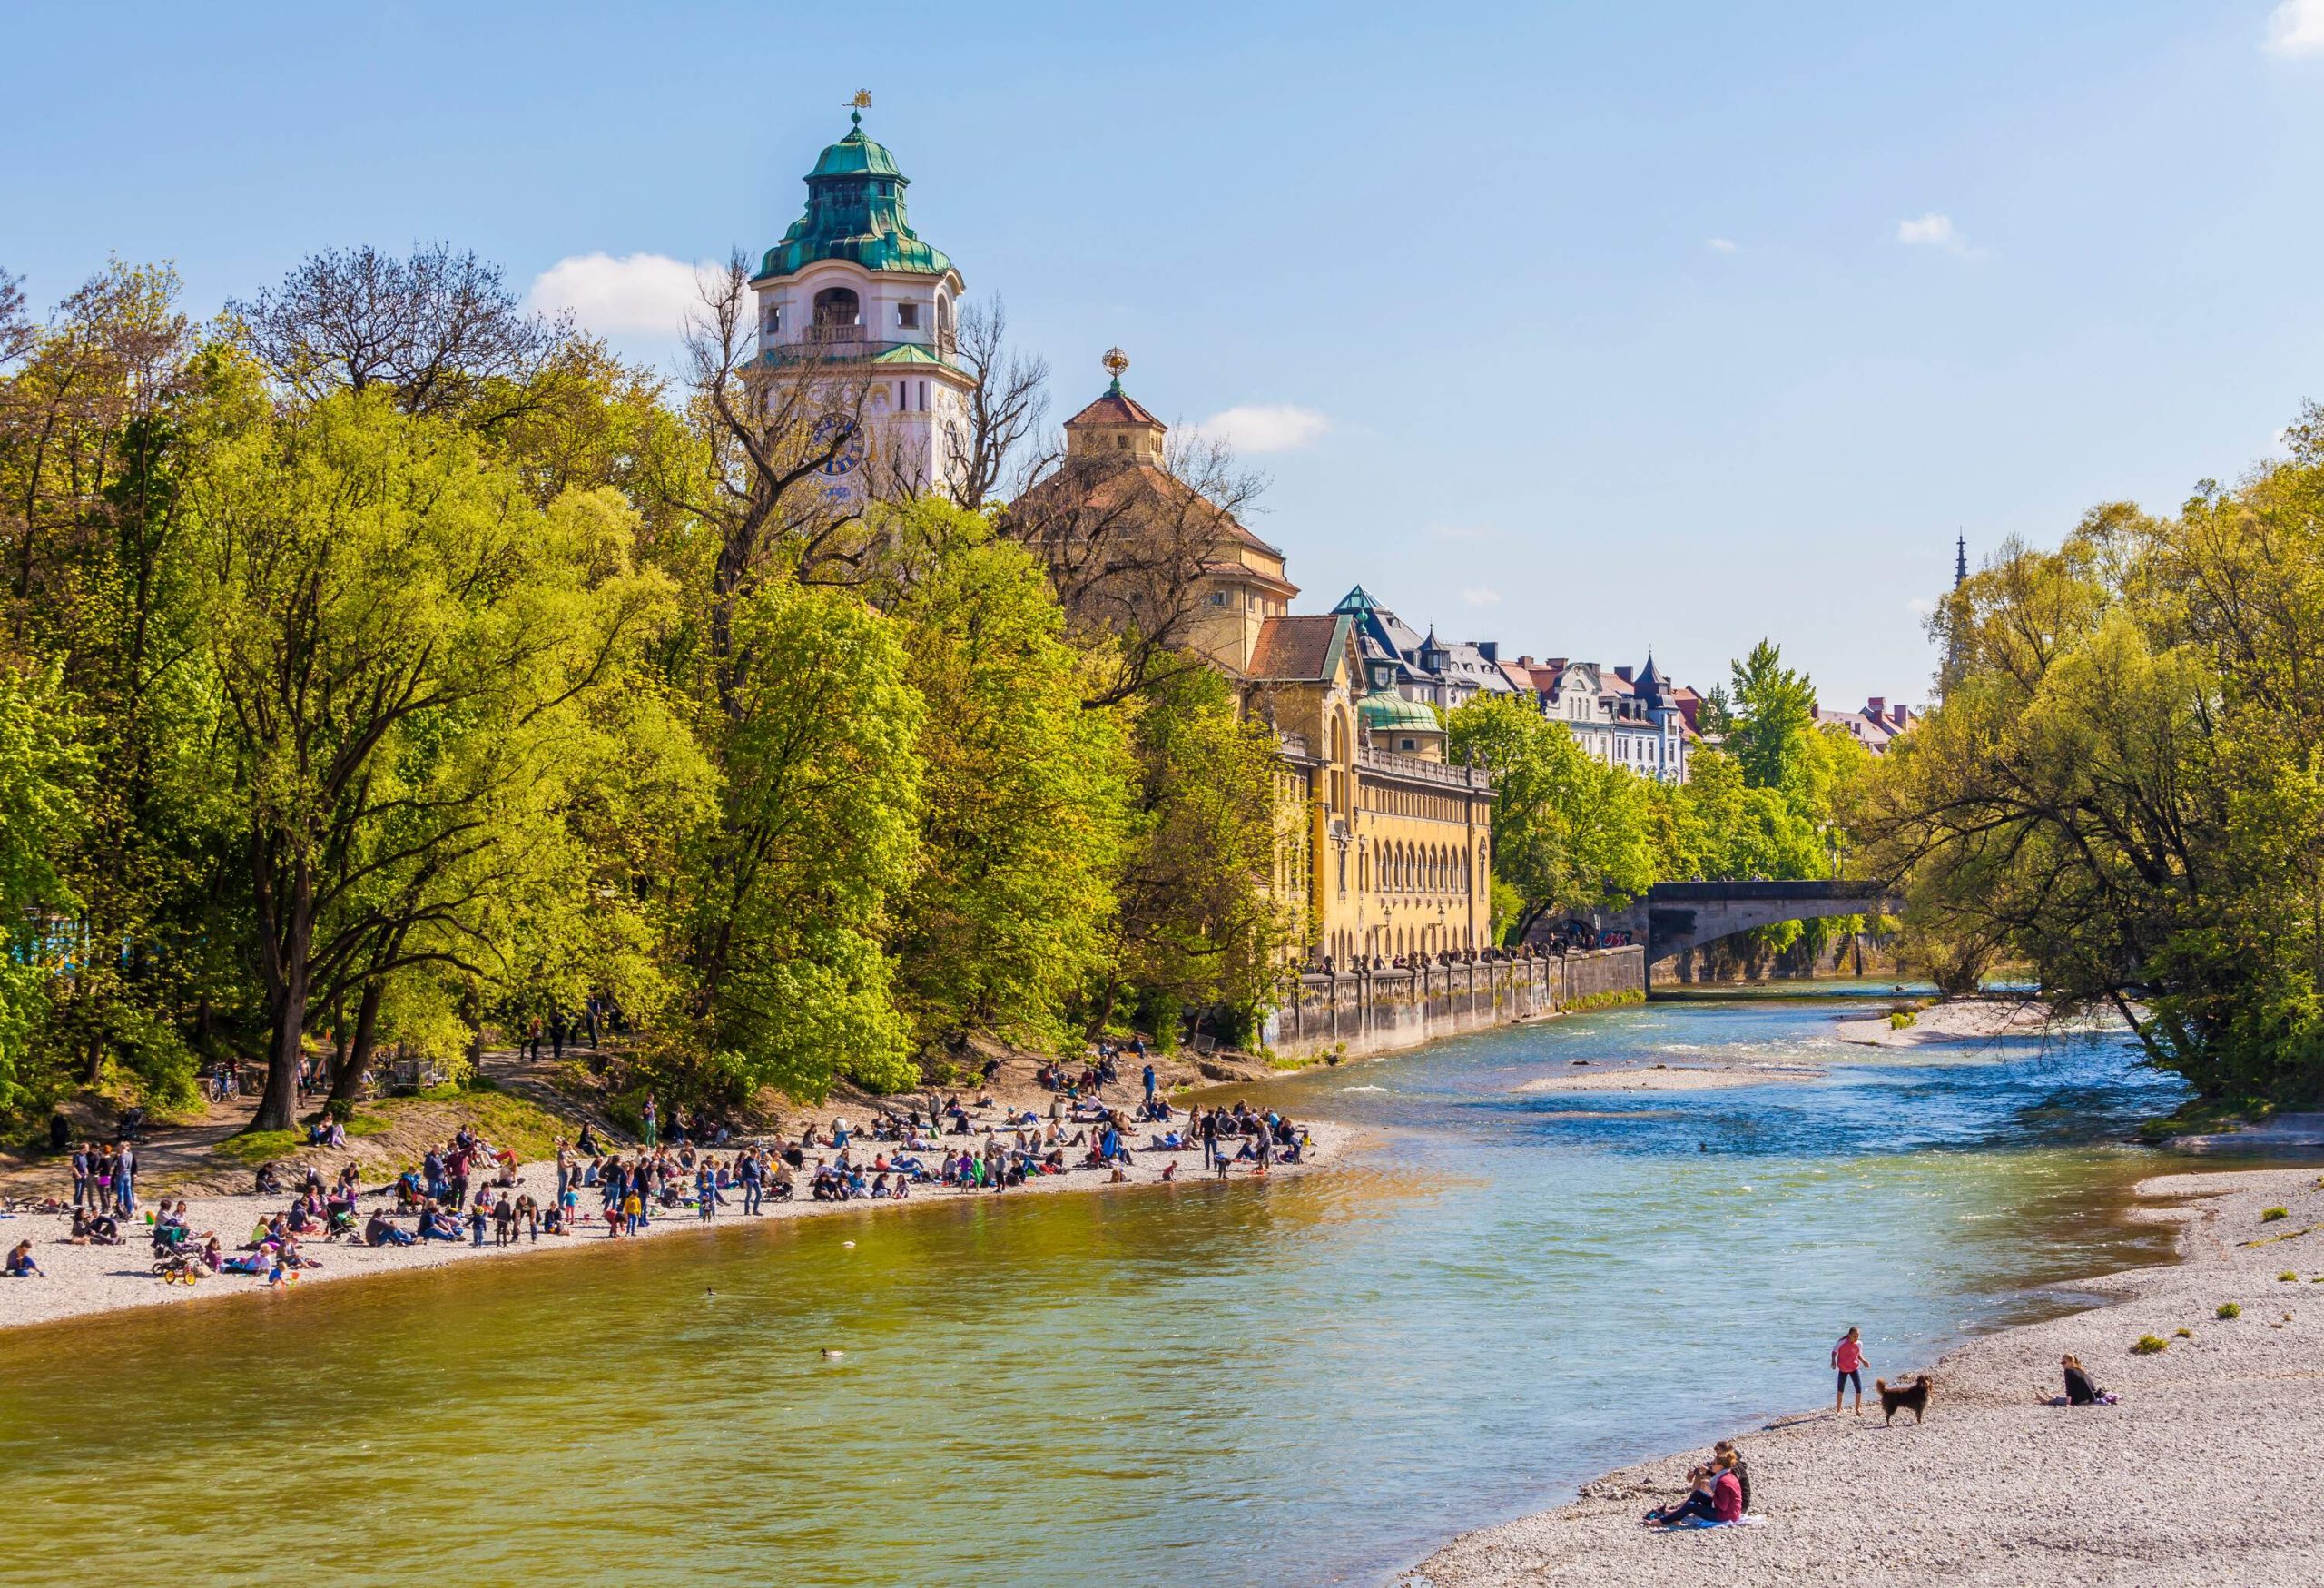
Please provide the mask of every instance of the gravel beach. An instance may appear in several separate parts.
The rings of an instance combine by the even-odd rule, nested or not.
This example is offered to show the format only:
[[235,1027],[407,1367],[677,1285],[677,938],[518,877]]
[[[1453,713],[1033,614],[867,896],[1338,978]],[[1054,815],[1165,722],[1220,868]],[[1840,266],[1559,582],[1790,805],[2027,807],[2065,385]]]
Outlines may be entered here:
[[[150,1238],[141,1220],[120,1247],[77,1247],[64,1243],[69,1216],[28,1213],[0,1215],[0,1247],[30,1238],[42,1277],[0,1279],[0,1327],[18,1327],[137,1307],[198,1303],[241,1297],[249,1304],[286,1302],[311,1286],[385,1272],[554,1252],[580,1253],[615,1244],[596,1218],[598,1192],[590,1187],[582,1192],[583,1232],[570,1237],[544,1236],[505,1248],[436,1242],[372,1248],[344,1240],[303,1242],[303,1249],[324,1265],[272,1293],[261,1277],[222,1273],[189,1287],[164,1283],[151,1275]],[[758,1220],[741,1213],[739,1190],[712,1226],[701,1222],[692,1208],[655,1212],[642,1238],[669,1239],[715,1227],[834,1214],[867,1215],[970,1197],[1006,1200],[1022,1196],[1160,1186],[1165,1165],[1176,1161],[1178,1187],[1217,1178],[1204,1172],[1199,1147],[1181,1153],[1137,1149],[1125,1183],[1116,1186],[1105,1170],[1081,1169],[1032,1179],[1004,1192],[956,1190],[932,1185],[917,1187],[906,1200],[816,1202],[807,1197],[803,1176],[798,1200],[767,1203]],[[268,1197],[251,1195],[189,1197],[190,1228],[217,1233],[231,1254],[261,1218],[289,1206],[288,1193]],[[1300,1165],[1279,1165],[1267,1172],[1270,1179],[1300,1175],[1329,1160],[1348,1139],[1347,1127],[1304,1121],[1314,1144]],[[545,1159],[521,1168],[518,1183],[546,1207],[555,1199],[555,1163]],[[982,1141],[980,1135],[942,1139],[951,1148]],[[982,1124],[998,1118],[999,1110],[974,1110]],[[366,1195],[364,1212],[393,1198]],[[1236,1165],[1229,1178],[1248,1179],[1252,1168]],[[941,1150],[919,1155],[933,1161]]]
[[[1401,1588],[1509,1588],[1565,1583],[1666,1588],[1814,1588],[1814,1584],[2185,1585],[2312,1583],[2324,1567],[2324,1520],[2302,1495],[2324,1460],[2324,1190],[2310,1169],[2171,1175],[2142,1183],[2140,1218],[2181,1222],[2181,1263],[2082,1281],[2105,1306],[1978,1338],[1926,1366],[1935,1379],[1927,1425],[1883,1426],[1869,1381],[1866,1417],[1812,1412],[1733,1432],[1750,1466],[1756,1525],[1665,1534],[1640,1527],[1644,1511],[1682,1494],[1697,1450],[1630,1466],[1585,1486],[1581,1503],[1461,1537],[1397,1580]],[[2037,1403],[2061,1391],[2060,1356],[2073,1353],[2120,1404],[2071,1409]],[[2169,1342],[2155,1355],[2132,1352],[2142,1335]],[[1923,1365],[1881,1362],[1892,1383]]]

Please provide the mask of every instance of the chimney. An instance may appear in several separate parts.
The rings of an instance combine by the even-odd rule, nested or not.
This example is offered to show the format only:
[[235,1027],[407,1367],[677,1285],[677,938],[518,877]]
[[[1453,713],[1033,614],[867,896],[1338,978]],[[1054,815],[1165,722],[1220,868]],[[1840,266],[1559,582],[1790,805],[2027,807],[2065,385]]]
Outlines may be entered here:
[[1901,703],[1893,708],[1891,715],[1893,721],[1899,730],[1909,726],[1913,717],[1912,708]]
[[1618,666],[1613,670],[1616,676],[1627,684],[1633,680],[1633,668],[1629,666]]
[[1866,708],[1867,714],[1876,720],[1886,720],[1887,715],[1886,697],[1868,697]]
[[1493,641],[1473,642],[1475,648],[1486,663],[1498,665],[1498,641]]
[[1533,658],[1529,655],[1521,655],[1518,657],[1517,665],[1522,667],[1531,667],[1533,664]]

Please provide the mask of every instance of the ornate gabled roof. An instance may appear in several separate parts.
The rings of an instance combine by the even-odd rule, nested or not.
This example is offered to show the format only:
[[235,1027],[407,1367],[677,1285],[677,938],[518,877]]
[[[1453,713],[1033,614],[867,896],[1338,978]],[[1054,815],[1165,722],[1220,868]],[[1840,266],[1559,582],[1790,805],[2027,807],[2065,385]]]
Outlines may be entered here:
[[845,261],[873,271],[904,271],[941,276],[953,269],[947,256],[918,238],[907,222],[903,190],[910,184],[887,149],[862,134],[859,109],[850,133],[825,150],[805,180],[809,192],[806,212],[763,257],[755,281],[794,274],[810,264],[827,260]]

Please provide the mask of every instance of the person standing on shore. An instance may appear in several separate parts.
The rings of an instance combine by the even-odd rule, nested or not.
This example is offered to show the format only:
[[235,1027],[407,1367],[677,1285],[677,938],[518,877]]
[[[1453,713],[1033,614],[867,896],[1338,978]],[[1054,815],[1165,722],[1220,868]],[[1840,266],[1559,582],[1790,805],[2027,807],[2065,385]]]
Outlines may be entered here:
[[113,1185],[117,1217],[124,1221],[133,1218],[135,1211],[133,1181],[135,1167],[134,1147],[125,1140],[121,1143],[114,1160]]
[[747,1216],[757,1216],[761,1211],[764,1169],[759,1152],[746,1150],[740,1158],[736,1174],[742,1188],[743,1213]]
[[657,1120],[655,1100],[650,1093],[645,1102],[642,1114],[642,1144],[650,1150],[656,1145]]
[[1862,1391],[1861,1370],[1866,1364],[1857,1327],[1851,1327],[1836,1345],[1831,1353],[1831,1365],[1837,1372],[1837,1383],[1836,1390],[1835,1415],[1840,1411],[1849,1387],[1854,1386],[1856,1415],[1862,1416]]

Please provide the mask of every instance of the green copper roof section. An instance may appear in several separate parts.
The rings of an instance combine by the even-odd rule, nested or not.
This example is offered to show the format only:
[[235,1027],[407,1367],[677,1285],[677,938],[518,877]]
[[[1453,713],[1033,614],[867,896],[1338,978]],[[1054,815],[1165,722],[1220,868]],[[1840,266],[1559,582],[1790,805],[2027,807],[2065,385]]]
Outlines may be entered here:
[[914,365],[938,367],[950,367],[947,361],[924,346],[913,343],[897,343],[872,357],[870,362],[887,365]]
[[919,239],[908,223],[904,196],[909,182],[886,149],[862,133],[859,111],[850,133],[823,151],[813,170],[804,178],[809,191],[806,212],[763,257],[756,280],[793,274],[811,264],[830,259],[852,262],[873,271],[901,271],[941,275],[953,269],[948,256]]
[[1406,698],[1391,688],[1382,688],[1364,695],[1355,704],[1360,723],[1375,732],[1442,732],[1441,725],[1431,706]]

